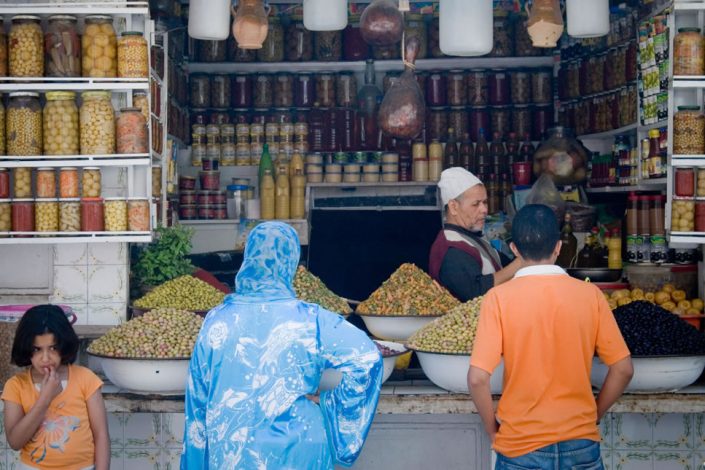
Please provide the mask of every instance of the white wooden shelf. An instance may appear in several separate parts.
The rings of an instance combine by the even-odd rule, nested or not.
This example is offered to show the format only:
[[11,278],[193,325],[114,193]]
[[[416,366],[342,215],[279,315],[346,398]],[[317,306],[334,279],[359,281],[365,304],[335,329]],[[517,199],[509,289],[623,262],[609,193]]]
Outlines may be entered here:
[[81,2],[67,2],[63,3],[51,2],[38,3],[26,2],[7,2],[0,6],[0,11],[4,14],[10,15],[17,14],[47,16],[57,14],[88,15],[140,15],[149,16],[148,2],[144,1],[119,1],[89,2],[83,1]]
[[101,91],[124,92],[135,90],[149,90],[149,81],[145,79],[93,78],[71,78],[53,79],[46,77],[2,77],[3,83],[0,83],[0,92],[33,91],[37,92],[50,91]]
[[438,182],[432,181],[428,181],[418,182],[414,181],[410,182],[383,182],[370,182],[348,183],[307,183],[307,187],[318,188],[344,188],[367,187],[419,187],[436,186]]
[[674,11],[688,11],[701,10],[705,10],[705,2],[701,1],[680,1],[676,0],[674,3]]
[[635,131],[638,127],[636,123],[634,123],[619,128],[608,131],[600,132],[601,133],[588,134],[577,136],[578,139],[600,139],[607,138],[628,133]]
[[673,76],[673,88],[705,88],[705,76]]
[[690,244],[705,244],[705,232],[671,232],[669,236],[669,243]]
[[[152,238],[151,232],[0,232],[0,245],[15,244],[52,244],[75,243],[113,243],[118,242],[147,243],[151,242]],[[25,235],[25,238],[18,238],[19,235]]]
[[[366,61],[309,62],[274,62],[270,63],[260,62],[245,63],[223,62],[213,63],[193,62],[185,64],[189,73],[225,73],[246,72],[251,73],[264,72],[273,73],[285,71],[294,72],[347,71],[364,72],[366,65]],[[554,56],[541,56],[537,57],[490,57],[418,59],[415,64],[417,70],[429,70],[477,67],[482,68],[525,68],[552,67],[554,63]],[[400,71],[404,68],[401,59],[394,60],[375,60],[375,72]]]
[[148,154],[118,154],[113,155],[83,155],[61,156],[38,156],[24,157],[0,156],[0,167],[6,167],[10,168],[19,167],[74,167],[97,166],[101,167],[114,166],[122,167],[129,166],[151,166],[151,160]]
[[666,178],[657,178],[659,179],[647,180],[642,180],[638,185],[620,186],[608,186],[592,188],[585,188],[586,193],[621,193],[635,191],[658,191],[666,188],[667,181]]
[[705,155],[673,155],[671,161],[671,166],[676,167],[703,166],[705,166]]
[[648,131],[655,129],[660,129],[668,126],[668,121],[669,120],[665,119],[655,123],[644,125],[639,125],[637,128],[638,131],[642,133],[648,133]]

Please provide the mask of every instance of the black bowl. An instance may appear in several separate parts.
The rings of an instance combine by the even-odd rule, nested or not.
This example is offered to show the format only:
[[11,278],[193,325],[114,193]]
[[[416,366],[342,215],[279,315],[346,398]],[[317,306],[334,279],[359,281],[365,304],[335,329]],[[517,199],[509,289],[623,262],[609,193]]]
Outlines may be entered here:
[[588,279],[592,282],[616,282],[620,280],[622,276],[622,269],[594,268],[568,268],[566,270],[569,275],[580,280],[586,280]]

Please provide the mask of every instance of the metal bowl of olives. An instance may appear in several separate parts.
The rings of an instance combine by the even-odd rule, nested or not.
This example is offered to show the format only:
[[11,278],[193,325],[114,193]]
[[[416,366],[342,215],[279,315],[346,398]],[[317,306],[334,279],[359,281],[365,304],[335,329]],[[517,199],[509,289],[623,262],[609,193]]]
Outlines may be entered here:
[[[456,354],[427,352],[416,350],[416,354],[419,360],[422,370],[429,380],[439,387],[454,393],[469,393],[467,381],[467,375],[470,363],[470,354]],[[490,389],[492,394],[500,394],[502,391],[504,368],[502,361],[490,377]]]
[[183,395],[186,388],[190,358],[170,358],[166,359],[144,358],[117,358],[88,353],[100,358],[102,368],[107,378],[117,387],[133,393],[144,394],[175,395]]
[[[673,392],[688,386],[695,382],[705,369],[705,356],[655,356],[645,357],[633,356],[632,361],[634,372],[632,379],[624,392],[631,393],[662,393]],[[591,383],[595,388],[600,388],[603,384],[609,368],[596,356],[592,362]]]
[[363,320],[369,332],[377,338],[392,341],[399,341],[404,342],[419,329],[442,315],[433,316],[431,315],[418,316],[402,315],[385,315],[363,314],[357,313]]

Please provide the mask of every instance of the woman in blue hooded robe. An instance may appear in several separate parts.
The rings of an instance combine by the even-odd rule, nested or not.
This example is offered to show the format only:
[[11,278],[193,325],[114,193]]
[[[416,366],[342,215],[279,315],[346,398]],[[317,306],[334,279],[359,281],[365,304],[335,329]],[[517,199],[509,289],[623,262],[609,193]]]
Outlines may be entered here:
[[[266,222],[255,227],[248,236],[242,265],[236,277],[236,293],[227,296],[222,304],[211,311],[204,321],[191,359],[185,401],[185,431],[181,468],[190,470],[203,469],[312,470],[333,468],[333,464],[352,465],[360,453],[374,416],[381,386],[382,360],[376,347],[363,332],[347,322],[341,316],[316,305],[297,300],[292,285],[300,254],[299,240],[293,228],[280,222]],[[333,390],[321,392],[318,404],[306,397],[317,392],[322,369],[334,368],[342,373],[341,383]]]

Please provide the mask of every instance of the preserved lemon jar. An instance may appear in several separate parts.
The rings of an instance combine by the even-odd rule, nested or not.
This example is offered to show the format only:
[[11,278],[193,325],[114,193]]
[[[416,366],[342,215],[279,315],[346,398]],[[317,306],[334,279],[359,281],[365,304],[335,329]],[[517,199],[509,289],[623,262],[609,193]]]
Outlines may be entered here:
[[58,199],[54,198],[39,198],[35,200],[35,230],[39,232],[57,232],[59,229],[59,210]]
[[700,106],[679,106],[673,118],[673,153],[679,155],[701,155],[705,153],[705,116],[700,110]]
[[12,230],[11,221],[11,208],[10,199],[0,199],[0,232],[8,232]]
[[10,94],[6,119],[7,155],[16,156],[36,156],[42,154],[42,111],[39,100],[39,94],[32,92],[15,92]]
[[8,46],[7,35],[5,34],[3,17],[0,16],[0,77],[8,76]]
[[128,231],[150,231],[150,214],[148,199],[138,198],[128,200],[127,204],[128,220]]
[[49,77],[81,77],[81,55],[80,38],[77,28],[77,17],[69,15],[53,15],[48,18],[48,25],[44,38],[46,75]]
[[64,232],[74,232],[81,231],[80,202],[80,198],[72,198],[68,199],[59,199],[59,231]]
[[78,109],[75,102],[75,93],[67,91],[46,92],[46,104],[43,111],[43,121],[44,155],[79,155],[79,126]]
[[105,198],[104,205],[104,221],[105,231],[113,232],[118,231],[127,231],[128,225],[127,200],[120,198]]
[[117,77],[117,42],[116,35],[111,17],[103,15],[92,15],[85,18],[85,29],[82,38],[82,73],[84,77]]
[[15,77],[40,77],[44,76],[44,36],[42,31],[40,17],[31,15],[19,15],[13,17],[9,35],[9,52],[8,56],[9,62],[9,75]]
[[77,168],[71,167],[62,167],[59,172],[59,192],[60,198],[77,198],[79,195],[79,187],[78,172]]
[[32,196],[31,179],[31,169],[26,167],[14,168],[13,175],[14,182],[13,187],[13,198],[28,198]]
[[148,77],[149,66],[147,42],[140,31],[129,31],[123,33],[117,43],[117,76],[121,78],[144,78]]
[[678,33],[674,38],[674,50],[673,75],[705,75],[705,41],[699,28],[691,28],[679,28]]
[[38,168],[36,172],[36,196],[39,198],[52,198],[56,197],[56,176],[53,168]]
[[82,174],[82,198],[91,198],[100,197],[101,191],[101,173],[99,167],[84,167]]
[[134,107],[132,108],[122,108],[117,119],[116,130],[116,145],[118,154],[135,154],[148,153],[148,139],[146,122],[139,108]]
[[82,104],[80,110],[80,150],[82,155],[90,155],[115,154],[115,120],[114,111],[111,100],[111,93],[104,91],[89,91],[82,93]]

